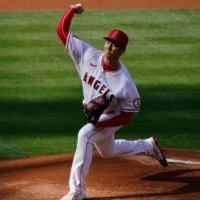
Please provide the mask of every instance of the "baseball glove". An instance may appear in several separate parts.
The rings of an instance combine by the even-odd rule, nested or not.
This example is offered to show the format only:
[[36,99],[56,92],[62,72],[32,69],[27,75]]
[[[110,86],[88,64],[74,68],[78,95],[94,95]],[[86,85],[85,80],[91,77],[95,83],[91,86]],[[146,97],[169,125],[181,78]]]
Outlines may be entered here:
[[87,105],[84,105],[84,112],[87,122],[90,123],[95,124],[99,119],[104,110],[109,106],[109,100],[104,96],[106,95],[101,95],[103,96],[99,96],[93,99],[90,102],[89,101]]

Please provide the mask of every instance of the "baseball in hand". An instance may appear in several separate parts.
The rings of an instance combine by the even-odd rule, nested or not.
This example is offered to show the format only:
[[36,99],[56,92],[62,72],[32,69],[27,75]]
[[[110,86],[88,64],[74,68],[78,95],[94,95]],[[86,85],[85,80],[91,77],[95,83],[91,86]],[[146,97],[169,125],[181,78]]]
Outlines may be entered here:
[[72,5],[72,8],[73,6],[76,10],[76,13],[81,14],[84,10],[83,5],[79,3],[77,4]]

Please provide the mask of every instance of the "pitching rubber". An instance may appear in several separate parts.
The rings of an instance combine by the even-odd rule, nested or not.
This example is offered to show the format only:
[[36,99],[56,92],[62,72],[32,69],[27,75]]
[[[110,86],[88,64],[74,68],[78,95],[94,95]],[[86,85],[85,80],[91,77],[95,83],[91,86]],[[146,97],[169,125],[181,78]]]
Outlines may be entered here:
[[170,159],[166,159],[168,163],[168,166],[174,166],[178,164],[184,165],[188,165],[199,166],[200,168],[200,162],[197,161],[183,160]]

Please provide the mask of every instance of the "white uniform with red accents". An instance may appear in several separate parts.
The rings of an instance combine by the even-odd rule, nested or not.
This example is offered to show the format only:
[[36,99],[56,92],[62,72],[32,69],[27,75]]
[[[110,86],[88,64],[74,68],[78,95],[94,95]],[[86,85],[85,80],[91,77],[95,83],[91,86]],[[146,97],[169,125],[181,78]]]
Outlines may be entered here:
[[106,110],[111,110],[119,113],[119,112],[123,111],[130,112],[138,112],[140,104],[140,97],[138,93],[137,89],[129,73],[125,67],[121,62],[120,67],[117,71],[105,71],[102,65],[102,60],[104,53],[92,47],[72,34],[70,33],[68,36],[67,41],[66,50],[71,57],[75,63],[78,73],[82,82],[83,89],[84,103],[88,103],[92,99],[100,95],[106,94],[108,98],[116,97],[111,101],[109,108]]
[[[135,112],[139,112],[140,98],[136,87],[128,72],[122,63],[120,63],[120,68],[116,71],[105,71],[102,64],[103,52],[96,49],[76,37],[71,33],[69,33],[66,45],[66,50],[75,63],[79,75],[82,82],[84,98],[83,102],[86,103],[97,96],[105,94],[109,97],[114,96],[114,98],[111,102],[110,105],[101,116],[99,121],[103,121],[116,116],[122,111]],[[70,190],[75,191],[82,194],[86,193],[85,187],[87,174],[91,163],[93,143],[102,157],[132,156],[139,153],[147,153],[151,146],[149,143],[142,140],[135,141],[117,140],[114,139],[114,133],[122,126],[114,127],[97,128],[91,124],[87,124],[79,130],[77,147],[71,171],[70,180]]]
[[[57,33],[62,42],[65,46],[67,52],[73,60],[81,80],[83,89],[83,104],[88,102],[99,95],[106,95],[111,101],[109,106],[101,116],[97,125],[95,125],[88,123],[79,130],[76,150],[71,169],[69,184],[70,191],[69,195],[67,195],[62,199],[74,199],[71,194],[74,194],[81,197],[76,199],[82,199],[82,197],[86,197],[86,179],[92,159],[93,144],[102,157],[113,157],[132,156],[141,153],[151,155],[153,151],[152,139],[128,141],[123,139],[115,140],[115,132],[127,123],[127,119],[124,121],[122,120],[128,116],[128,120],[131,115],[128,114],[135,112],[139,112],[140,104],[140,97],[134,82],[124,65],[119,60],[119,69],[111,70],[103,61],[104,52],[96,49],[69,32],[69,27],[73,16],[75,12],[81,12],[81,7],[80,6],[70,7],[61,19],[58,25]],[[112,34],[116,35],[116,30],[110,33]]]

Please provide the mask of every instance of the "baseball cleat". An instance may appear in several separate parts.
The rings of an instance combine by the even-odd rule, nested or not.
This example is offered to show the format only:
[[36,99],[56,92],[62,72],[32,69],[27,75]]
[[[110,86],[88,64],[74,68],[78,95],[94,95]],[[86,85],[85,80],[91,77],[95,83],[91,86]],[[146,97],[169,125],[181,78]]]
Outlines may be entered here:
[[159,145],[155,137],[151,137],[150,139],[153,147],[152,155],[151,153],[150,156],[158,161],[163,167],[167,167],[168,165],[168,163],[165,156],[163,152],[159,146]]
[[69,193],[59,200],[87,200],[87,199],[86,195],[75,193],[77,192],[70,191]]

